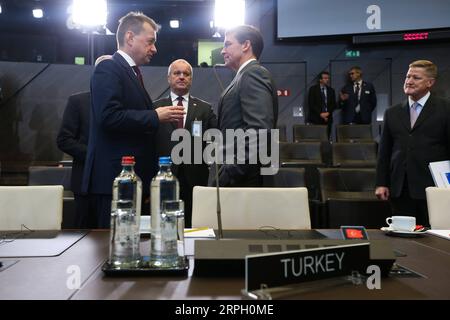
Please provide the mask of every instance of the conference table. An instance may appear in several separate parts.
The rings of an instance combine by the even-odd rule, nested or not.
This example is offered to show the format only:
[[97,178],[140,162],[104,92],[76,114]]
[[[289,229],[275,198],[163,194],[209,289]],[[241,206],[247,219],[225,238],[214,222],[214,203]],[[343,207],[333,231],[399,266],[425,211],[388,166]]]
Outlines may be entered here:
[[[109,230],[87,230],[78,234],[80,238],[59,255],[43,257],[0,257],[3,267],[0,268],[0,299],[49,299],[74,300],[109,299],[113,300],[124,299],[203,300],[230,300],[245,299],[241,292],[245,285],[244,277],[198,277],[193,275],[194,262],[193,256],[189,256],[190,266],[188,275],[180,276],[140,276],[108,277],[100,270],[109,254]],[[428,234],[421,237],[409,238],[391,237],[378,230],[368,230],[370,239],[384,239],[389,241],[396,254],[396,263],[415,272],[416,276],[390,276],[381,278],[381,290],[370,290],[364,285],[349,285],[337,286],[286,295],[282,299],[430,299],[450,299],[450,241]],[[322,237],[329,239],[341,239],[339,230],[320,229],[314,231]],[[223,235],[228,238],[236,237],[248,231],[226,230]],[[63,230],[61,234],[69,234],[75,231]],[[141,238],[142,243],[149,242],[148,238]],[[247,233],[259,234],[254,230]]]

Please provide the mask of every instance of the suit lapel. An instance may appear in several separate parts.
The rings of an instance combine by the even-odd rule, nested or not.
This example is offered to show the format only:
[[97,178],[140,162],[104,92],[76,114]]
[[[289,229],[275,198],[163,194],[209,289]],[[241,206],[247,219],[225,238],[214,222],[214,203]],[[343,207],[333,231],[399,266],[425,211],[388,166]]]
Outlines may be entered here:
[[152,104],[151,99],[146,90],[141,84],[138,79],[133,70],[126,60],[118,53],[116,51],[113,56],[114,60],[118,62],[123,68],[125,72],[134,84],[139,90],[143,96],[149,106]]
[[194,97],[190,96],[189,95],[188,110],[185,123],[185,129],[189,130],[191,133],[192,125],[192,121],[196,119],[198,109],[197,104],[197,102]]
[[432,114],[433,114],[435,106],[431,97],[431,95],[423,107],[414,125],[413,130],[420,126],[425,120],[427,118]]
[[409,132],[411,129],[410,118],[409,105],[408,101],[406,101],[401,109],[400,118],[402,123],[407,129]]

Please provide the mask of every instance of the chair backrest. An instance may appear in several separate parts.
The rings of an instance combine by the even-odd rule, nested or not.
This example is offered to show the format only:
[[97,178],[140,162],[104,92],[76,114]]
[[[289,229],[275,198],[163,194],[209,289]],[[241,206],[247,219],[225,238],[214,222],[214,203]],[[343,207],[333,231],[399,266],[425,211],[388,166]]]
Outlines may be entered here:
[[312,125],[308,124],[304,125],[298,124],[293,126],[293,141],[296,142],[320,141],[328,141],[327,125]]
[[370,125],[350,125],[337,125],[337,142],[369,142],[373,141],[372,126]]
[[374,193],[376,181],[376,169],[365,169],[361,168],[355,169],[325,168],[318,168],[319,174],[321,196],[322,202],[331,199],[377,199]]
[[[310,229],[311,227],[308,198],[308,193],[307,189],[303,187],[297,188],[220,188],[220,195],[221,213],[223,229],[258,229],[265,226],[269,226],[281,229]],[[192,222],[192,227],[211,227],[217,229],[217,222],[216,205],[217,201],[216,188],[212,187],[205,187],[195,186],[193,192],[193,199]]]
[[305,187],[305,168],[279,168],[277,174],[273,175],[263,175],[263,186],[266,187]]
[[0,230],[8,231],[11,230],[21,230],[23,225],[32,230],[61,230],[63,198],[63,186],[0,186]]
[[332,159],[333,166],[348,167],[368,167],[372,168],[376,166],[377,156],[377,142],[356,142],[354,143],[334,143],[332,146]]
[[302,142],[297,143],[279,142],[279,148],[280,162],[293,161],[303,161],[306,163],[319,164],[323,164],[322,156],[321,151],[321,142]]
[[432,229],[443,229],[445,230],[450,229],[450,189],[448,188],[426,187],[426,194],[428,210],[430,224]]
[[61,167],[39,166],[29,166],[29,175],[28,184],[29,186],[42,185],[62,185],[64,188],[64,190],[71,190],[71,175],[72,167]]
[[286,142],[287,140],[287,129],[285,125],[280,125],[276,127],[279,131],[279,141],[281,141]]

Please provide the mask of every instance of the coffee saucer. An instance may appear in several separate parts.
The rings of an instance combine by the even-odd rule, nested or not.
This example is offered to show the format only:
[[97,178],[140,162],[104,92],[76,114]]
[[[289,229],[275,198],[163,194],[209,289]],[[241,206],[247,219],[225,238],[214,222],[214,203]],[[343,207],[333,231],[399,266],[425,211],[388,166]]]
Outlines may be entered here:
[[382,227],[380,230],[384,232],[385,234],[394,236],[407,237],[418,237],[423,236],[426,232],[428,230],[424,228],[419,231],[402,231],[393,229],[390,227]]

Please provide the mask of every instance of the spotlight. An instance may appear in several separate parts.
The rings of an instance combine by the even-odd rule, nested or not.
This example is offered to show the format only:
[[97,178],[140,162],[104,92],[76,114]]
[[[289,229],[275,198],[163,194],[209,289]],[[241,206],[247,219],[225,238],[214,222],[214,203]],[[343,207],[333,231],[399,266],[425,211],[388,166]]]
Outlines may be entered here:
[[43,10],[39,8],[36,8],[32,10],[33,16],[33,17],[38,19],[43,18],[44,12],[43,14]]
[[176,29],[177,27],[178,29],[180,25],[180,21],[176,19],[172,20],[170,20],[169,24],[171,28]]
[[245,16],[245,0],[215,0],[215,21],[214,26],[227,29],[235,26],[244,24]]
[[107,15],[107,4],[106,0],[73,0],[72,10],[73,14],[73,21],[75,25],[88,27],[101,26],[106,25]]

